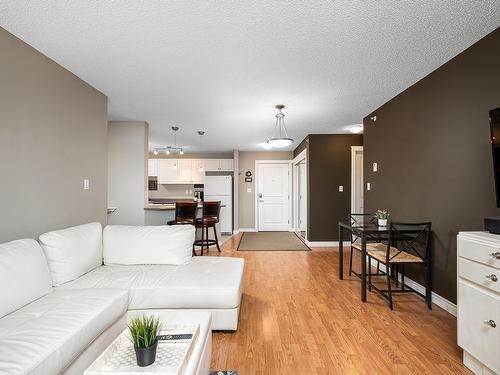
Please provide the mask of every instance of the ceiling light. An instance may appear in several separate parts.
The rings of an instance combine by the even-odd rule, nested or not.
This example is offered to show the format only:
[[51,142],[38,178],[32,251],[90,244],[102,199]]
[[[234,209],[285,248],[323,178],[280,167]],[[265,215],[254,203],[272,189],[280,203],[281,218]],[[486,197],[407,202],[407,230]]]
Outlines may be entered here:
[[153,153],[155,154],[153,155],[158,155],[158,150],[155,149]]
[[347,129],[350,131],[350,132],[355,134],[363,132],[363,126],[362,124],[358,124],[353,126],[352,126]]
[[165,151],[166,155],[170,155],[170,149],[168,149]]
[[262,147],[267,150],[268,150],[272,149],[272,145],[268,142],[264,143],[263,142]]
[[182,148],[179,153],[180,155],[184,155],[184,152]]
[[282,113],[282,109],[286,106],[279,104],[274,107],[279,110],[276,116],[276,122],[274,132],[275,132],[272,138],[268,140],[268,144],[272,147],[279,148],[283,148],[288,146],[292,144],[294,140],[288,136],[285,125],[284,119],[285,115]]
[[[206,133],[203,131],[199,131],[197,132],[199,136],[199,143],[200,145],[199,150],[201,153],[202,147],[202,136]],[[199,171],[202,172],[204,170],[203,163],[199,165]]]

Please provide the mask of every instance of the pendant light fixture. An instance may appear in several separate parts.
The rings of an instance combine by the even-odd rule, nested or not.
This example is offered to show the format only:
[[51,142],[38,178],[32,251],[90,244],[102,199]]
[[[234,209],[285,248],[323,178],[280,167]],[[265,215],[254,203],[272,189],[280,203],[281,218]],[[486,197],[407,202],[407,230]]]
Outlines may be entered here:
[[[174,149],[178,148],[177,147],[176,142],[176,134],[179,129],[180,128],[176,126],[172,126],[171,128],[173,132],[174,136]],[[177,169],[177,158],[176,158],[172,167],[173,169]],[[170,151],[169,148],[167,151],[169,155]]]
[[[198,131],[199,139],[199,152],[201,152],[202,148],[202,136],[206,133],[203,131]],[[201,163],[199,167],[199,171],[202,172],[204,170],[203,163]]]
[[288,136],[285,125],[284,119],[285,115],[281,112],[286,106],[282,104],[279,104],[274,107],[279,111],[276,115],[276,122],[274,131],[273,138],[268,140],[268,144],[275,148],[283,148],[288,146],[292,144],[294,140]]

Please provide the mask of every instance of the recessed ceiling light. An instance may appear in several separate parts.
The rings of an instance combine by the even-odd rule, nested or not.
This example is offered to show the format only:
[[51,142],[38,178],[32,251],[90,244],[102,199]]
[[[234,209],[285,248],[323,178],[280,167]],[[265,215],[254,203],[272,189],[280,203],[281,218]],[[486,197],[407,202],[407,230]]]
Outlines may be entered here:
[[347,129],[352,133],[357,134],[363,132],[363,126],[362,124],[359,124],[351,126]]

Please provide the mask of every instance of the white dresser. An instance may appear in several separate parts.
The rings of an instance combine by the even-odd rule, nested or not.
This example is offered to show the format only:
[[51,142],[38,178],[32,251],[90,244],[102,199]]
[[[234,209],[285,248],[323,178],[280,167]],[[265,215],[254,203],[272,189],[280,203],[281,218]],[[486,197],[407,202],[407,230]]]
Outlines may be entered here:
[[464,364],[474,373],[483,375],[500,374],[500,235],[496,235],[485,232],[459,232],[458,237],[458,299],[457,303],[458,311],[457,315],[458,327],[458,345],[464,350],[463,359]]

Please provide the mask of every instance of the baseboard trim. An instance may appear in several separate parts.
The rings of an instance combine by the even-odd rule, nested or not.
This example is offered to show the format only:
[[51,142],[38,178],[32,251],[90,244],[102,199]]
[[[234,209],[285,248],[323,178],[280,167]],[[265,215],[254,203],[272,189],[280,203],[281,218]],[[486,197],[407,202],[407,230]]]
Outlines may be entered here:
[[257,229],[255,228],[239,228],[238,232],[257,232]]
[[[456,317],[457,315],[457,305],[448,300],[436,293],[432,291],[432,303],[442,308],[446,311],[452,315]],[[423,294],[425,294],[425,287],[417,282],[405,276],[405,285],[410,287]],[[383,272],[387,271],[384,265],[380,264],[380,268]],[[398,279],[401,283],[401,274],[398,273]],[[375,261],[373,266],[376,266]]]

